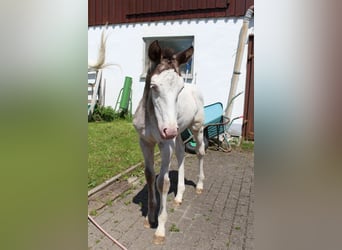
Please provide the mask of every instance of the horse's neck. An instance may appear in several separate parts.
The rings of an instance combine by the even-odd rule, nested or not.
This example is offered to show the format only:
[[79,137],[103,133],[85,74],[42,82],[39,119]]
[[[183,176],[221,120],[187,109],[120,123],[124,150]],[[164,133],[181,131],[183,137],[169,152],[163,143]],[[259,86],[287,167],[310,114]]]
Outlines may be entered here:
[[146,94],[144,106],[145,106],[145,120],[148,120],[150,122],[155,121],[155,117],[154,108],[152,100],[152,96],[150,91],[149,90],[147,94]]
[[153,120],[155,120],[151,118],[155,116],[154,111],[152,99],[150,91],[150,88],[149,88],[146,83],[142,98],[139,104],[135,114],[136,122],[140,124],[140,126],[145,127],[147,123],[148,124]]

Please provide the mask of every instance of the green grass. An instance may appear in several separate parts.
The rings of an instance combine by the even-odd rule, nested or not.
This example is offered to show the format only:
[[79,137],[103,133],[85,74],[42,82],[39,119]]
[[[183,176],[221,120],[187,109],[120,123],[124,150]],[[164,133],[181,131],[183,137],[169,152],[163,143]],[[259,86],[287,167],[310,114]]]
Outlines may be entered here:
[[253,151],[254,149],[254,141],[242,140],[239,144],[239,138],[235,137],[232,137],[230,140],[230,145],[231,145],[233,149],[237,149],[245,151]]
[[123,203],[127,206],[132,203],[131,202],[130,200],[126,201]]
[[247,141],[242,141],[241,145],[240,146],[241,149],[244,150],[249,151],[253,151],[254,149],[254,141],[249,141],[245,140]]
[[174,224],[172,224],[169,230],[171,232],[180,232],[180,229]]
[[131,166],[137,164],[143,160],[138,141],[138,136],[132,124],[132,121],[124,120],[115,120],[112,122],[96,122],[88,123],[88,190],[100,184],[106,180],[120,173]]
[[97,211],[96,210],[92,210],[91,212],[90,210],[90,215],[92,216],[96,216],[97,215]]

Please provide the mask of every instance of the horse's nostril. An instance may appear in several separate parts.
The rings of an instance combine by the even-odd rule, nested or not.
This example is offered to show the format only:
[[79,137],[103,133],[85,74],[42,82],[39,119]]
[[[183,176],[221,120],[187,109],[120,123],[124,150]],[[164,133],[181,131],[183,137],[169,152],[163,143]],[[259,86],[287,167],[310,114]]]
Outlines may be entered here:
[[166,139],[171,139],[177,136],[178,132],[178,127],[166,127],[164,128],[160,131],[163,138]]

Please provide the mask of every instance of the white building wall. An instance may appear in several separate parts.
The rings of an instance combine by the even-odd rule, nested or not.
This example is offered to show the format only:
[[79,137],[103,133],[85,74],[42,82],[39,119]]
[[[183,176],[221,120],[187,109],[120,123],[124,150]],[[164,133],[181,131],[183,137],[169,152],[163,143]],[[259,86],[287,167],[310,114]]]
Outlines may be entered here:
[[[220,19],[203,19],[183,20],[165,21],[146,23],[126,24],[110,25],[107,31],[108,37],[107,41],[106,62],[113,63],[117,63],[121,65],[122,71],[116,67],[112,67],[104,70],[103,76],[106,81],[106,88],[105,105],[114,107],[118,97],[120,90],[123,86],[125,76],[131,76],[133,79],[132,89],[133,93],[132,103],[134,112],[142,95],[144,86],[144,79],[139,78],[143,72],[144,58],[144,37],[165,36],[194,36],[194,58],[193,65],[194,80],[203,94],[206,105],[216,102],[222,102],[224,109],[226,106],[234,64],[239,35],[242,24],[242,18],[222,18]],[[100,39],[103,26],[89,27],[88,32],[88,59],[95,60],[97,56]],[[242,62],[241,74],[239,78],[237,93],[245,89],[247,43],[246,43],[244,60]],[[232,117],[243,115],[244,94],[235,99]],[[253,32],[254,28],[253,22],[251,22],[249,32]],[[236,125],[241,126],[242,120],[236,120]]]

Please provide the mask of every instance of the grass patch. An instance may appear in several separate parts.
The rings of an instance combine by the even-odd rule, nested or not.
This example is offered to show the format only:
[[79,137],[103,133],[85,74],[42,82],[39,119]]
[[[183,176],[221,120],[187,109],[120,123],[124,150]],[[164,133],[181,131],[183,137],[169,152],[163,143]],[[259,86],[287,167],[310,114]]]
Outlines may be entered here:
[[122,199],[133,193],[133,191],[131,187],[130,189],[129,189],[120,195],[119,197]]
[[96,210],[92,210],[92,212],[91,210],[89,214],[92,216],[96,216],[97,215],[97,211]]
[[253,151],[254,149],[254,141],[242,141],[241,145],[240,146],[241,149],[244,150],[249,151]]
[[112,206],[113,202],[113,200],[109,200],[106,202],[107,206]]
[[169,230],[171,232],[178,232],[181,230],[174,224],[172,224]]
[[120,173],[129,167],[142,161],[143,157],[141,151],[140,151],[138,135],[133,126],[131,121],[119,119],[112,122],[98,122],[88,123],[88,190],[100,184],[106,180]]
[[253,151],[254,149],[254,141],[242,140],[241,138],[235,137],[231,137],[230,140],[230,146],[234,149],[236,149],[246,151]]
[[123,203],[127,206],[132,203],[131,202],[130,200],[126,201]]

